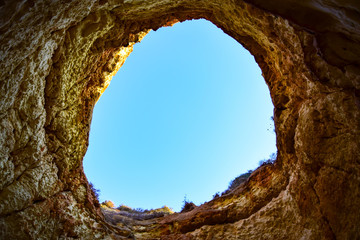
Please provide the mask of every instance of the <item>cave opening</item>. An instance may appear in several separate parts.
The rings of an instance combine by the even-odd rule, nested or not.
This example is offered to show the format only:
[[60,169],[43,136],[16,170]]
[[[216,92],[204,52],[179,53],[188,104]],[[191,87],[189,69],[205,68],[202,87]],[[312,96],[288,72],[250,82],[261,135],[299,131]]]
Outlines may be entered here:
[[121,204],[148,209],[159,208],[166,205],[180,212],[184,197],[198,205],[211,199],[213,195],[226,190],[231,180],[243,173],[256,168],[261,160],[276,152],[274,127],[272,121],[273,107],[268,88],[252,55],[237,42],[214,25],[206,20],[192,20],[150,32],[141,42],[135,45],[133,52],[113,79],[110,86],[95,106],[91,127],[89,148],[83,162],[87,177],[100,191],[100,201],[111,200],[117,206]]
[[[1,5],[0,10],[3,14],[1,28],[1,108],[0,129],[1,154],[0,239],[264,239],[359,239],[360,148],[359,75],[359,6],[353,1],[267,1],[259,0],[229,1],[140,1],[20,1],[14,0]],[[276,163],[258,168],[245,184],[233,191],[186,212],[140,222],[121,218],[120,214],[106,215],[95,199],[83,170],[83,158],[88,147],[90,124],[95,103],[110,81],[111,75],[117,72],[135,43],[142,38],[147,30],[194,18],[206,18],[246,47],[255,58],[269,87],[273,102],[278,152]],[[165,171],[154,171],[141,181],[145,187],[157,176],[162,177],[161,185],[169,197],[173,194],[164,185],[177,177],[178,172],[189,179],[190,171],[196,169],[197,180],[191,180],[193,185],[203,179],[198,173],[207,172],[212,178],[199,187],[200,191],[211,185],[210,180],[221,181],[215,174],[221,171],[220,167],[227,167],[227,183],[231,177],[228,169],[243,172],[234,165],[226,166],[223,154],[210,154],[218,159],[197,158],[181,170],[167,160],[164,165],[168,167]],[[113,171],[122,176],[128,173],[138,178],[142,176],[140,169],[145,165],[117,154],[120,161],[136,163],[133,168],[106,163],[108,149],[102,148],[103,156],[96,157],[98,171],[107,176]],[[120,81],[114,80],[111,87],[100,100],[97,109],[117,82],[136,82],[123,76]],[[113,193],[115,183],[122,190],[121,181],[103,177]],[[223,46],[218,44],[207,52],[206,56],[221,63],[212,51]],[[117,204],[127,204],[133,207],[148,207],[141,204],[126,203],[123,197],[119,202],[107,196]],[[87,172],[89,179],[102,191],[100,196],[104,197],[105,189]],[[179,203],[187,193],[187,199],[194,201],[194,196],[187,191],[176,197]],[[218,171],[211,173],[204,168],[215,162]],[[139,190],[129,178],[123,181],[134,190]],[[216,121],[216,125],[208,131],[229,126]],[[197,144],[213,138],[201,134],[202,138]],[[205,163],[197,169],[194,164],[204,159]],[[117,140],[106,143],[114,149],[124,145],[110,145]],[[208,77],[206,82],[198,85],[207,87],[211,82]],[[149,196],[135,196],[148,202]],[[206,147],[204,152],[213,152],[213,148]],[[241,103],[251,104],[250,97]],[[124,103],[120,99],[110,106]],[[148,154],[147,158],[152,166],[154,162]],[[164,196],[159,203],[168,204]],[[220,69],[216,65],[207,72]],[[155,126],[145,128],[151,133]],[[138,67],[135,72],[142,71],[144,67]],[[165,174],[172,175],[166,181]],[[234,142],[237,147],[245,145]],[[179,127],[184,133],[187,128]],[[117,133],[118,138],[126,135]],[[152,195],[159,196],[153,189]],[[171,183],[171,189],[178,189]],[[121,112],[113,107],[113,112]]]

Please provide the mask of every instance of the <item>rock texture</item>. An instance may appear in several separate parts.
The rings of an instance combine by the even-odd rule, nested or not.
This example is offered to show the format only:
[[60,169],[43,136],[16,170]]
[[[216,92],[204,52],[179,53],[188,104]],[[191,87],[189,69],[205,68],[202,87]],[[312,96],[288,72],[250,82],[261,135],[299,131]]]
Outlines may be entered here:
[[[72,0],[2,0],[0,4],[0,217],[0,239],[124,239],[128,238],[145,239],[360,239],[360,42],[360,5],[358,1],[341,0],[243,0]],[[269,87],[274,106],[278,153],[277,163],[259,169],[253,173],[248,181],[232,192],[185,213],[171,215],[146,224],[130,226],[112,224],[106,221],[83,172],[82,159],[86,151],[93,106],[136,43],[149,31],[181,21],[204,18],[215,24],[249,50],[254,56]]]

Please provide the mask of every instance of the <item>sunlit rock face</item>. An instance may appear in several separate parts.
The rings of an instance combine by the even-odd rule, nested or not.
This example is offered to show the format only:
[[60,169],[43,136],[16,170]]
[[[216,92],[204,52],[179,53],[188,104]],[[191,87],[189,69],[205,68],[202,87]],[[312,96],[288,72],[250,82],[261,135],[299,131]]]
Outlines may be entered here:
[[[5,0],[0,3],[0,239],[55,239],[59,238],[102,239],[106,238],[121,239],[131,238],[142,239],[360,239],[360,120],[360,4],[356,1],[238,0],[178,0],[99,0],[49,1]],[[278,152],[276,164],[262,167],[253,173],[248,181],[230,193],[187,212],[130,224],[107,222],[91,190],[83,171],[82,160],[87,148],[90,122],[94,105],[132,49],[132,45],[141,39],[148,31],[180,21],[204,18],[216,24],[250,51],[261,68],[273,100]]]

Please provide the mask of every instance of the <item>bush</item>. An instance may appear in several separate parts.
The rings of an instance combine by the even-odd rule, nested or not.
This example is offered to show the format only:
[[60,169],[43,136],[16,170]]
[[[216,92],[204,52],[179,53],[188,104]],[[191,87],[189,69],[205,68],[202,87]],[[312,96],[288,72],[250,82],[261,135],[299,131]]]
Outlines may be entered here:
[[171,207],[170,209],[169,207],[165,205],[166,206],[164,206],[161,208],[162,212],[166,212],[172,214],[170,213],[174,213],[174,212]]
[[184,204],[181,210],[181,213],[188,212],[194,209],[196,206],[193,202],[188,200],[186,197],[186,194],[183,201]]
[[192,202],[186,202],[182,208],[181,213],[182,213],[188,212],[192,210],[197,206]]
[[115,206],[113,202],[109,200],[106,200],[101,204],[109,208],[115,208]]
[[[247,181],[253,171],[251,170],[250,170],[246,173],[242,174],[234,179],[229,183],[228,189],[223,192],[222,195],[227,193],[233,190],[243,183]],[[272,153],[269,157],[269,159],[266,159],[259,161],[259,166],[262,166],[272,164],[276,161],[277,157],[277,153]],[[218,197],[217,196],[216,193],[213,197],[214,198]]]
[[117,209],[121,211],[133,211],[133,209],[132,208],[125,205],[120,205]]
[[89,181],[89,186],[94,198],[98,200],[99,202],[99,198],[100,190],[96,189],[92,183],[90,182]]
[[240,175],[231,181],[230,182],[228,188],[225,192],[228,191],[230,191],[236,188],[241,184],[244,182],[248,181],[247,180],[250,176],[253,171],[251,170],[247,171],[249,172]]
[[277,153],[272,153],[269,157],[269,159],[266,159],[259,161],[259,165],[261,166],[273,164],[276,160],[277,156]]
[[158,212],[169,214],[171,214],[175,212],[170,208],[165,205],[166,206],[164,206],[161,208],[153,209],[149,210],[145,210],[146,213],[160,213]]
[[146,210],[139,208],[133,209],[125,205],[121,205],[117,208],[119,211],[117,214],[122,216],[136,220],[145,220],[157,218],[172,214],[173,212],[169,207],[165,206],[161,208],[156,209]]
[[220,197],[220,193],[218,192],[217,192],[213,195],[213,199]]

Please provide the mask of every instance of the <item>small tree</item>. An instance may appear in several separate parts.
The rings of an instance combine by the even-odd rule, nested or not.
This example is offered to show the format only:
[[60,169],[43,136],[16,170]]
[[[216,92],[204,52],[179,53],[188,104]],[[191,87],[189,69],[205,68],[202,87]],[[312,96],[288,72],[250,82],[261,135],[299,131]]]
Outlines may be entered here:
[[188,212],[194,209],[196,206],[193,202],[188,200],[186,194],[184,197],[183,204],[184,204],[182,208],[181,213]]
[[97,200],[99,200],[99,198],[100,190],[95,188],[93,184],[90,182],[89,183],[90,188],[94,195]]
[[272,164],[276,161],[277,155],[277,153],[272,153],[271,155],[270,153],[269,159],[266,159],[259,161],[259,165],[262,166]]
[[213,199],[220,197],[220,192],[216,192],[213,196]]

